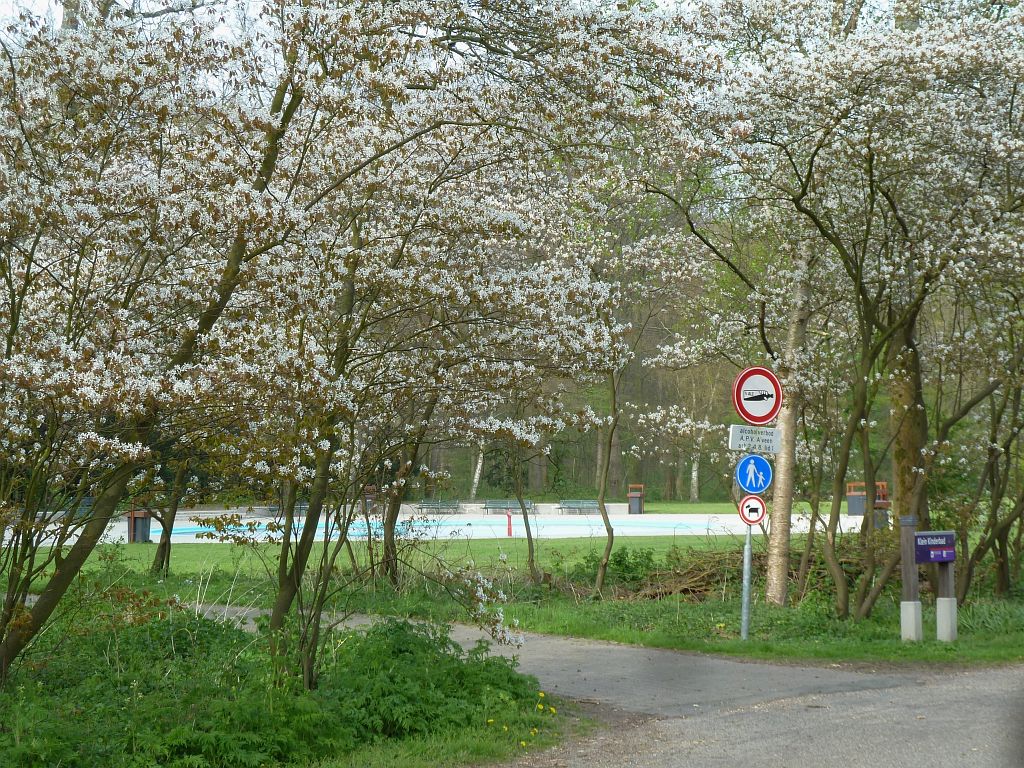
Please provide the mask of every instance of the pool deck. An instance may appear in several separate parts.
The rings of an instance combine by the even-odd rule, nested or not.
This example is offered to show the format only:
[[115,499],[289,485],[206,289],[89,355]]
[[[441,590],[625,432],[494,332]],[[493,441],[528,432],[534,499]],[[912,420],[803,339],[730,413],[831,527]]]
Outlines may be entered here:
[[[429,540],[525,538],[525,526],[520,512],[482,514],[482,504],[476,509],[467,504],[456,514],[417,513],[414,506],[404,505],[399,525],[402,535]],[[747,527],[736,514],[656,514],[626,515],[625,504],[609,505],[609,515],[616,536],[737,536],[745,534]],[[536,538],[546,539],[603,537],[605,532],[601,516],[594,514],[558,514],[556,504],[540,504],[530,518],[531,531]],[[172,543],[203,543],[209,539],[197,539],[196,535],[206,530],[195,518],[214,517],[214,512],[181,511],[173,531]],[[247,525],[256,524],[257,537],[261,535],[266,525],[276,519],[257,510],[229,510],[225,512],[242,514]],[[127,519],[121,518],[111,522],[106,535],[111,540],[127,540]],[[351,524],[349,535],[355,541],[366,537],[366,524],[361,518]],[[861,518],[843,515],[839,526],[843,532],[860,528]],[[792,525],[794,534],[808,531],[809,517],[795,514]],[[152,523],[151,539],[159,539],[159,523]],[[323,540],[326,534],[325,524],[321,521],[316,539]],[[375,534],[379,532],[380,518],[370,517]],[[338,536],[336,527],[331,528],[331,539]],[[753,528],[755,535],[762,533],[760,526]]]

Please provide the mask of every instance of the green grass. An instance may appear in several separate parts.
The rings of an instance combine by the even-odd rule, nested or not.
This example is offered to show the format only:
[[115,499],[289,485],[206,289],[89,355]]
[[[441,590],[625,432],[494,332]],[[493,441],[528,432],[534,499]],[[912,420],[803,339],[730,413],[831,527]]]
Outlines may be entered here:
[[736,514],[736,505],[731,502],[699,502],[695,503],[678,501],[645,501],[644,512],[651,514],[702,514],[715,515]]
[[[193,575],[216,569],[238,573],[246,577],[260,577],[265,571],[263,563],[276,556],[277,545],[263,545],[257,550],[216,543],[182,543],[172,545],[171,572]],[[471,559],[482,564],[496,564],[500,555],[504,553],[510,562],[525,565],[527,556],[527,543],[525,539],[463,539],[436,542],[428,541],[417,545],[416,561],[424,563],[442,556],[449,562]],[[651,548],[661,557],[674,546],[699,549],[733,548],[742,537],[670,536],[615,537],[616,546],[631,548]],[[153,544],[105,544],[99,546],[87,564],[87,568],[107,567],[106,563],[114,559],[114,569],[122,567],[142,573],[151,564],[155,548]],[[604,546],[604,537],[579,537],[575,538],[543,539],[535,541],[536,555],[539,562],[551,565],[567,555],[571,556]],[[365,557],[365,544],[353,543],[361,562]],[[321,545],[317,543],[314,556]]]
[[[736,504],[730,501],[726,502],[702,502],[694,503],[679,501],[645,501],[645,513],[654,514],[693,514],[726,515],[737,514]],[[794,502],[794,512],[801,514],[810,514],[810,506],[805,502]],[[819,508],[819,514],[826,519],[830,513],[831,505],[830,501],[823,501]],[[845,513],[846,504],[842,501],[841,512]]]
[[[166,596],[176,595],[187,602],[226,603],[237,605],[269,606],[272,599],[272,584],[267,574],[272,573],[277,546],[265,545],[252,549],[217,543],[174,544],[172,548],[171,573],[167,579],[155,579],[147,573],[155,550],[154,544],[101,544],[83,569],[83,578],[147,588]],[[527,545],[524,539],[460,539],[444,542],[424,542],[402,553],[409,573],[433,574],[452,566],[459,567],[471,563],[484,570],[506,572],[510,569],[521,576],[527,569]],[[605,541],[597,537],[536,540],[536,559],[540,568],[557,576],[567,576],[570,570],[590,553],[600,551]],[[617,537],[617,548],[650,549],[659,560],[674,547],[699,549],[735,548],[740,538],[687,536],[665,537]],[[353,545],[362,568],[367,562],[365,545],[358,543]],[[323,545],[317,544],[311,557],[316,558]]]
[[540,751],[557,743],[561,732],[552,728],[533,736],[527,728],[518,733],[505,732],[496,724],[459,733],[445,734],[365,747],[342,757],[336,757],[309,764],[309,768],[407,768],[446,768],[453,765],[497,762],[517,753],[530,753]]
[[[576,583],[576,591],[527,584],[526,546],[523,540],[480,540],[425,544],[408,554],[402,591],[377,584],[346,592],[335,606],[351,611],[455,621],[465,620],[465,610],[438,581],[436,573],[470,564],[488,574],[511,599],[504,613],[519,620],[525,630],[684,650],[694,650],[754,658],[798,660],[986,663],[1024,660],[1024,599],[976,599],[960,610],[960,637],[957,642],[904,644],[899,639],[898,583],[894,583],[867,621],[837,621],[828,597],[815,593],[795,607],[781,609],[764,604],[762,575],[755,573],[751,639],[745,643],[738,638],[740,618],[738,552],[743,542],[737,537],[617,537],[606,600],[590,600],[589,587],[603,538],[538,540],[537,563],[560,585]],[[103,577],[190,601],[268,606],[272,592],[257,555],[224,544],[194,544],[174,546],[171,577],[159,584],[146,574],[153,547],[149,545],[114,545],[89,564],[86,578]],[[712,593],[699,601],[673,596],[657,599],[630,599],[630,592],[650,570],[665,570],[667,557],[680,566],[710,550],[720,550],[732,565],[724,569]],[[925,597],[925,636],[934,638],[934,607]],[[755,537],[755,557],[764,551],[764,541]]]
[[[750,640],[740,640],[740,601],[734,598],[694,604],[670,598],[659,601],[625,601],[581,602],[577,604],[520,604],[512,611],[529,630],[664,648],[716,653],[763,660],[854,662],[944,662],[968,664],[1024,661],[1024,604],[998,600],[977,602],[969,611],[1004,626],[999,632],[981,631],[961,621],[960,639],[954,643],[941,643],[933,639],[911,645],[899,640],[899,603],[889,600],[879,605],[870,619],[857,622],[836,620],[829,605],[804,604],[793,608],[778,608],[759,601],[752,606]],[[935,638],[934,606],[924,606],[924,637]]]

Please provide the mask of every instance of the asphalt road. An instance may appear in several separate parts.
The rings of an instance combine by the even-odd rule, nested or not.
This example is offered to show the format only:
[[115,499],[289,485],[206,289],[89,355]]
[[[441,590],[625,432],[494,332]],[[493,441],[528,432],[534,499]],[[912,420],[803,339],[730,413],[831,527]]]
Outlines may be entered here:
[[[1024,665],[967,670],[947,666],[875,669],[837,665],[809,666],[736,661],[713,656],[652,649],[596,641],[528,634],[523,648],[494,650],[518,657],[521,670],[537,677],[544,691],[577,701],[604,726],[547,751],[526,751],[507,768],[695,768],[743,766],[762,768],[951,768],[1024,768]],[[474,628],[456,627],[452,637],[470,646],[483,635]],[[226,613],[242,619],[244,612],[229,609]],[[222,615],[221,608],[210,608],[210,615]]]
[[596,733],[545,752],[522,755],[511,766],[684,768],[714,766],[757,766],[761,768],[803,768],[813,766],[844,768],[912,768],[966,766],[982,768],[1024,768],[1024,665],[970,670],[922,667],[877,671],[730,661],[716,657],[562,638],[530,636],[519,653],[521,670],[537,676],[548,691],[596,705],[595,714],[610,724]]

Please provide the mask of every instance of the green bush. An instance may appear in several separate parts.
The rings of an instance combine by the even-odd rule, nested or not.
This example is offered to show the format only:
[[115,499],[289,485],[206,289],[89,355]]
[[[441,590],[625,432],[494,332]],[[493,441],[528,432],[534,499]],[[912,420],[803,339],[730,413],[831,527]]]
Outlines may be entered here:
[[420,736],[466,726],[490,717],[512,717],[520,710],[527,712],[536,700],[537,681],[515,672],[513,663],[505,658],[487,656],[483,645],[466,654],[448,635],[445,629],[398,620],[386,620],[375,625],[363,635],[350,637],[337,648],[335,660],[326,671],[321,688],[334,698],[336,708],[344,714],[342,720],[351,725],[367,740]]
[[1006,634],[1018,631],[1024,626],[1024,604],[1018,601],[1002,599],[986,599],[971,601],[958,609],[958,624],[961,631],[967,633],[973,632],[993,635]]
[[519,733],[539,724],[536,682],[517,673],[511,661],[488,657],[482,647],[466,653],[442,629],[396,621],[383,622],[366,632],[340,635],[326,654],[318,691],[304,692],[295,678],[274,673],[263,639],[224,624],[174,610],[139,615],[120,605],[54,628],[0,694],[0,764],[30,768],[48,766],[169,766],[197,768],[232,768],[305,763],[389,740],[441,735],[484,726],[488,719],[517,724]]
[[[632,586],[636,586],[648,578],[657,568],[653,549],[649,548],[630,549],[625,546],[614,548],[609,559],[607,573],[608,582]],[[570,571],[569,576],[574,581],[586,583],[595,580],[602,553],[591,548]]]

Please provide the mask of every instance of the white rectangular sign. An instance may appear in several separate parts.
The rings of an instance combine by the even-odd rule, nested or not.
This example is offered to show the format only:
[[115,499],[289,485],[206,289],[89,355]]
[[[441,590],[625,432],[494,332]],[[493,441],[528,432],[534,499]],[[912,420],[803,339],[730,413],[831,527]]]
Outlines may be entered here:
[[729,425],[729,450],[744,450],[756,453],[778,453],[781,448],[781,431],[777,428],[740,425]]

